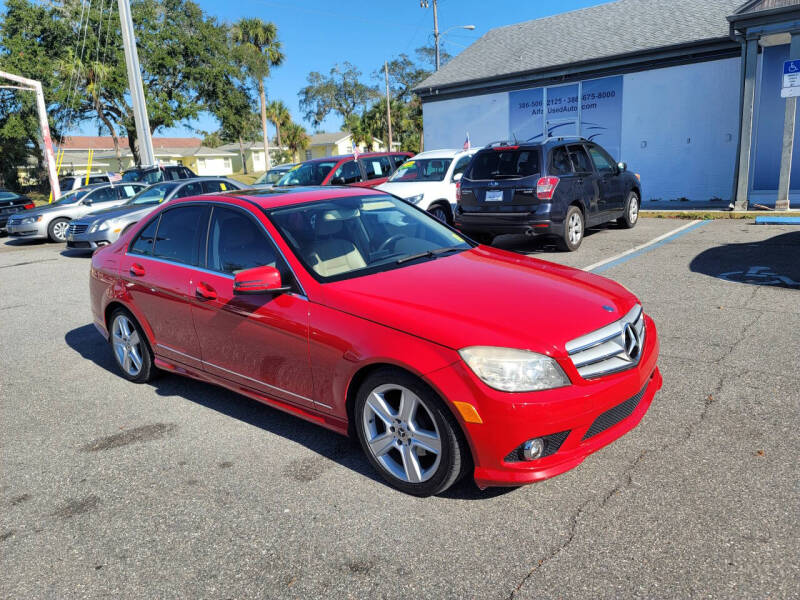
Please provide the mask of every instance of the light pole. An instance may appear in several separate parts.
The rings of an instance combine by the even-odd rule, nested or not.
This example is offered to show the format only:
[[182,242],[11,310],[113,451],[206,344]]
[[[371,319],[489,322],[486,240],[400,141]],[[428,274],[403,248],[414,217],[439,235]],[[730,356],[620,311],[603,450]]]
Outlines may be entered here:
[[420,6],[423,8],[428,8],[432,2],[433,8],[434,32],[435,60],[435,71],[440,70],[440,38],[453,29],[459,29],[474,30],[476,25],[471,25],[455,26],[448,29],[441,33],[439,32],[438,23],[438,0],[420,0]]

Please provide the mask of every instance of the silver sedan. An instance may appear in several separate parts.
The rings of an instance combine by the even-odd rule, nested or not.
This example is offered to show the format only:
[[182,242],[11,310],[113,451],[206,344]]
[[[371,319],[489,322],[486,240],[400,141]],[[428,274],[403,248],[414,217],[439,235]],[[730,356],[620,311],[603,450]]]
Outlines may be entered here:
[[40,207],[12,215],[9,219],[7,225],[8,234],[12,237],[28,239],[48,239],[54,242],[65,242],[69,222],[92,212],[119,205],[127,201],[147,186],[139,183],[121,183],[119,184],[101,184],[91,185],[65,194],[59,200]]
[[147,188],[125,203],[119,206],[91,214],[71,222],[67,231],[67,247],[77,249],[94,249],[114,242],[129,228],[148,214],[163,202],[176,198],[242,189],[243,185],[230,179],[208,177],[158,183]]

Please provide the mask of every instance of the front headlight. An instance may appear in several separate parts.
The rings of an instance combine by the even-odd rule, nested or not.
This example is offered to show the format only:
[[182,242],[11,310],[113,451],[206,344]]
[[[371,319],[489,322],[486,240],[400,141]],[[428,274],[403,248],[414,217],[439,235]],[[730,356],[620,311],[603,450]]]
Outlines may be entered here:
[[550,357],[530,351],[508,348],[484,346],[474,346],[458,350],[461,357],[475,374],[487,385],[497,390],[509,392],[521,392],[551,389],[569,385],[570,381],[556,361]]
[[24,217],[18,220],[19,221],[15,220],[15,225],[16,223],[23,224],[30,224],[40,222],[43,218],[41,214],[36,216],[32,216]]
[[99,220],[93,222],[91,226],[88,228],[87,233],[93,233],[97,231],[104,230],[109,228],[109,222],[105,220]]
[[416,205],[417,204],[419,204],[422,200],[424,196],[424,194],[420,194],[418,195],[406,198],[406,201]]

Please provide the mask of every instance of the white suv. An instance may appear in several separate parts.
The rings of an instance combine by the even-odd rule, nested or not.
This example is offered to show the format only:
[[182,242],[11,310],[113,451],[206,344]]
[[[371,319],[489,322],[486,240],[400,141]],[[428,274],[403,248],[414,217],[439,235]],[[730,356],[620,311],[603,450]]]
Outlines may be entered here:
[[402,164],[388,180],[375,188],[402,198],[429,212],[437,218],[449,224],[453,224],[453,216],[456,203],[456,186],[473,155],[481,148],[472,148],[468,150],[439,150],[423,152]]

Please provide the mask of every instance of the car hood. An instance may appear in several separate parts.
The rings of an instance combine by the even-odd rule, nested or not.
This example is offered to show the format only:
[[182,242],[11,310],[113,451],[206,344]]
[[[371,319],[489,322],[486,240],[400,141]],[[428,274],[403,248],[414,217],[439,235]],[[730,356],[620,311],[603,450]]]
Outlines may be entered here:
[[128,215],[141,211],[145,213],[157,207],[158,203],[153,204],[142,204],[134,206],[128,206],[124,207],[118,206],[91,212],[91,213],[84,218],[90,220],[95,220],[99,218],[106,220]]
[[376,274],[325,284],[323,303],[331,307],[431,341],[453,349],[482,345],[526,349],[554,356],[564,356],[566,342],[604,326],[622,317],[638,302],[634,295],[615,282],[587,272],[508,252],[482,246],[457,254],[438,258]]
[[375,189],[386,192],[405,199],[416,196],[421,194],[430,193],[433,189],[443,185],[443,182],[415,182],[387,182],[379,185]]

